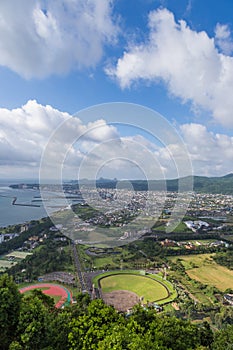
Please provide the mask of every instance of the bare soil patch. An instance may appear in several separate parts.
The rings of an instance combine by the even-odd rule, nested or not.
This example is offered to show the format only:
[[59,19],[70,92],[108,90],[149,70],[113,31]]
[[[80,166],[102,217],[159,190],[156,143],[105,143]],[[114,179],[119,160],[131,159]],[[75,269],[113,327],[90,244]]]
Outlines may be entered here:
[[107,293],[103,293],[103,299],[106,304],[109,305],[113,306],[116,310],[125,312],[126,311],[130,308],[139,303],[140,300],[136,293],[124,290],[118,290],[116,291],[109,292]]

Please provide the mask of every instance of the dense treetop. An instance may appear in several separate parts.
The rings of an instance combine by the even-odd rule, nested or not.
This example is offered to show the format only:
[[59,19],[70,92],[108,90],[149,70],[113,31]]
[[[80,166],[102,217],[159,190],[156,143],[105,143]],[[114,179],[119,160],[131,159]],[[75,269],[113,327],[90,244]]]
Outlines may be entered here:
[[153,309],[145,310],[139,306],[135,307],[134,312],[129,318],[117,312],[113,307],[105,305],[102,300],[98,299],[91,301],[87,294],[78,294],[76,305],[58,311],[54,306],[53,301],[49,296],[44,295],[41,291],[35,290],[29,295],[21,296],[12,278],[5,274],[0,277],[0,326],[1,330],[0,337],[1,349],[20,350],[54,350],[58,349],[81,350],[96,349],[123,350],[127,349],[132,350],[144,350],[153,349],[163,350],[167,349],[172,350],[210,349],[217,350],[227,349],[232,345],[233,333],[233,325],[213,334],[207,322],[200,326],[195,325],[183,320],[163,315],[158,315]]

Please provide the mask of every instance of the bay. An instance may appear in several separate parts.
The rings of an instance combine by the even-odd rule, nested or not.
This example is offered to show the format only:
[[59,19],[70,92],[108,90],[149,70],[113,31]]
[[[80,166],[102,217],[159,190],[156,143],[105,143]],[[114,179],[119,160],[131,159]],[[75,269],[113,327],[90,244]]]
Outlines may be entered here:
[[[39,219],[43,217],[47,217],[48,215],[44,207],[42,202],[40,203],[40,207],[21,206],[17,205],[12,205],[13,198],[17,196],[17,203],[30,204],[35,196],[40,196],[40,192],[37,190],[17,189],[13,189],[7,186],[11,185],[9,184],[22,183],[16,181],[0,180],[0,227],[5,227],[9,225],[17,224],[27,222],[27,221]],[[28,179],[27,181],[21,182],[23,183],[29,183]]]

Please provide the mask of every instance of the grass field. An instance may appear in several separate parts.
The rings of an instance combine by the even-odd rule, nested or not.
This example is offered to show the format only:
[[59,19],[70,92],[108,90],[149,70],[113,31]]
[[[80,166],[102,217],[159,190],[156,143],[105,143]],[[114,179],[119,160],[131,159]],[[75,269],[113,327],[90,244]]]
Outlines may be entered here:
[[169,295],[169,293],[165,286],[159,282],[151,278],[145,276],[129,274],[114,274],[116,275],[111,275],[100,279],[100,284],[101,288],[104,293],[110,292],[118,290],[127,290],[135,293],[140,297],[144,296],[144,301],[156,301],[167,298]]
[[[32,254],[32,253],[16,251],[14,251],[8,254],[5,254],[0,257],[0,270],[1,272],[6,270],[11,267],[15,265],[21,260],[26,258],[27,256]],[[9,260],[9,257],[13,257],[16,259],[14,260]]]
[[14,251],[6,255],[6,257],[14,256],[16,258],[21,259],[25,259],[28,255],[32,255],[32,253],[26,252],[16,251]]
[[223,291],[229,288],[233,288],[233,271],[227,268],[217,264],[212,258],[210,254],[199,254],[201,255],[196,255],[180,256],[179,258],[184,266],[189,277],[196,280],[201,282],[201,283],[217,287],[219,290]]
[[113,262],[114,257],[112,256],[107,256],[105,257],[99,257],[94,259],[94,266],[97,268],[103,268],[107,265],[111,265],[111,267],[118,268],[119,266],[119,264]]
[[18,263],[14,261],[2,260],[0,260],[0,271],[4,271],[9,268],[15,265],[16,264]]

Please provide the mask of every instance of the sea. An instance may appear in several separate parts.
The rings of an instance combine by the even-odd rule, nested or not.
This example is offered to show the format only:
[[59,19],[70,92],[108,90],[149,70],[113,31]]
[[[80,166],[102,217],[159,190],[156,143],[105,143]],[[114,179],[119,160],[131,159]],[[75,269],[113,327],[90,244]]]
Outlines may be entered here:
[[34,197],[39,197],[41,193],[37,190],[25,189],[13,189],[8,186],[12,184],[25,183],[32,183],[32,181],[27,179],[23,180],[0,180],[0,227],[5,227],[11,225],[28,222],[29,221],[38,219],[49,216],[44,207],[42,202],[39,203],[39,207],[22,206],[16,205],[12,205],[13,198],[17,196],[17,203],[26,204],[31,204]]

